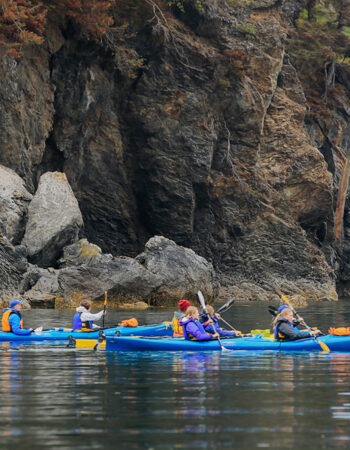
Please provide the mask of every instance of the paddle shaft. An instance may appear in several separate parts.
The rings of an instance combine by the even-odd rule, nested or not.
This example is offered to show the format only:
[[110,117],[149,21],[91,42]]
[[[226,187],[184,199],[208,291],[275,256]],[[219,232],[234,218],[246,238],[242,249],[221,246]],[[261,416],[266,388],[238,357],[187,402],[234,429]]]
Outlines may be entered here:
[[105,314],[107,306],[107,291],[105,291],[104,309],[102,310],[104,311],[103,316],[102,328],[104,328],[105,320]]
[[232,331],[237,332],[239,331],[236,329],[226,321],[226,320],[221,317],[220,316],[220,320],[224,322],[228,327],[230,327]]

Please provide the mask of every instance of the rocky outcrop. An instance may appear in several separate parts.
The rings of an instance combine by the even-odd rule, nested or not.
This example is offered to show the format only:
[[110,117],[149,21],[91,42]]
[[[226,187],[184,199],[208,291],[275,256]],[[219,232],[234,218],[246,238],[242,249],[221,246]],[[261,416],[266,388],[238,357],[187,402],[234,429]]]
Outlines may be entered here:
[[25,180],[27,188],[32,194],[35,188],[39,166],[44,162],[45,149],[50,146],[48,140],[54,117],[54,87],[50,79],[50,57],[45,45],[29,48],[24,58],[18,61],[5,56],[0,61],[1,84],[0,89],[0,115],[1,119],[0,130],[0,163],[12,169]]
[[0,277],[1,295],[3,302],[18,294],[20,284],[28,266],[27,260],[17,253],[16,249],[8,240],[4,235],[0,235]]
[[148,241],[145,247],[145,251],[135,259],[124,257],[114,258],[110,261],[101,262],[75,267],[68,267],[59,271],[58,280],[63,298],[84,299],[102,300],[106,289],[111,302],[127,302],[131,300],[144,300],[153,305],[173,304],[181,298],[195,299],[196,293],[200,288],[209,300],[214,298],[218,292],[213,267],[201,257],[195,254],[192,250],[177,246],[174,242],[162,237],[156,237]]
[[27,271],[23,276],[22,281],[19,287],[19,291],[21,298],[26,300],[31,307],[44,308],[55,308],[56,299],[59,295],[58,275],[58,271],[51,268],[49,269],[43,269],[36,266],[30,265]]
[[28,205],[32,199],[32,195],[24,188],[24,182],[14,171],[3,166],[0,166],[0,230],[14,245],[19,244],[23,236],[23,232],[26,221]]
[[27,249],[29,260],[43,267],[47,267],[54,264],[60,255],[64,246],[75,242],[78,238],[79,231],[83,225],[83,222],[78,203],[67,181],[65,174],[57,172],[53,173],[48,172],[41,177],[38,188],[28,209],[28,220],[24,237],[22,243]]
[[[337,71],[337,80],[344,88],[331,119],[315,119],[306,115],[308,107],[298,75],[285,51],[288,24],[296,20],[301,3],[291,0],[236,3],[231,1],[213,0],[198,9],[195,0],[186,0],[185,11],[174,10],[165,23],[160,15],[154,23],[150,11],[142,10],[145,15],[119,47],[129,50],[129,71],[112,42],[119,42],[123,28],[99,44],[84,39],[72,24],[62,33],[54,23],[43,48],[30,50],[19,64],[6,58],[1,62],[0,74],[9,86],[0,90],[0,162],[23,177],[28,190],[35,195],[29,207],[28,221],[22,246],[16,250],[40,267],[23,292],[35,301],[46,288],[53,296],[102,298],[105,288],[115,300],[131,297],[157,304],[183,296],[192,298],[198,288],[209,298],[235,295],[240,300],[274,300],[278,289],[295,296],[311,300],[337,299],[336,282],[349,282],[350,202],[347,193],[349,181],[349,145],[350,77],[347,67]],[[42,185],[46,177],[59,177],[58,190],[55,183]],[[21,226],[15,226],[11,236],[20,236]],[[25,208],[15,214],[25,222]],[[48,275],[49,265],[59,270]],[[84,221],[84,231],[78,206],[76,196]]]
[[68,246],[63,248],[63,254],[62,258],[58,261],[60,268],[71,266],[88,265],[94,264],[100,262],[107,261],[112,259],[112,255],[102,254],[101,250],[97,245],[89,243],[85,238]]

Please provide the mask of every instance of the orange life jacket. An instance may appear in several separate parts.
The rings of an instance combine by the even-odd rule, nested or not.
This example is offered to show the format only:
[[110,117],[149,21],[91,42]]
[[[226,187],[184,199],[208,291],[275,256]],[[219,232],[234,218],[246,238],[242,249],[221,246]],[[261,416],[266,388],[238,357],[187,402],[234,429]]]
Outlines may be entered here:
[[[15,312],[15,311],[10,308],[5,310],[2,316],[1,322],[2,326],[2,331],[6,332],[10,332],[12,331],[11,326],[9,322],[9,318],[11,314],[16,314],[20,315],[20,314]],[[20,326],[23,330],[23,319],[22,318],[20,322]]]

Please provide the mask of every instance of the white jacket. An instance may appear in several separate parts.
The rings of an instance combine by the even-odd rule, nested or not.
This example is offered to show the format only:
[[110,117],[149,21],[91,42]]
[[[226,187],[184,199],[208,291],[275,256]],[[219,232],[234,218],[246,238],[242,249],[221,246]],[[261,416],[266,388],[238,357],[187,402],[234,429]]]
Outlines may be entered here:
[[[80,318],[82,322],[92,321],[96,321],[101,319],[104,311],[102,310],[99,312],[94,314],[89,312],[85,307],[81,306],[80,306],[76,308],[76,312],[80,314]],[[97,324],[96,326],[93,322],[93,329],[98,329],[100,328]]]

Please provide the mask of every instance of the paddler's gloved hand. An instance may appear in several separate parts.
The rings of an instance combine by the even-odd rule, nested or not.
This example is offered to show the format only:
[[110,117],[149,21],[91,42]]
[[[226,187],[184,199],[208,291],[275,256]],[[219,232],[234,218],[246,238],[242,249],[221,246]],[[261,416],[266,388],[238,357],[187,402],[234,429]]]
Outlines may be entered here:
[[318,336],[320,332],[320,330],[312,330],[311,332],[310,330],[310,335],[313,336]]
[[217,339],[219,336],[219,334],[218,333],[214,333],[212,336],[213,339]]

